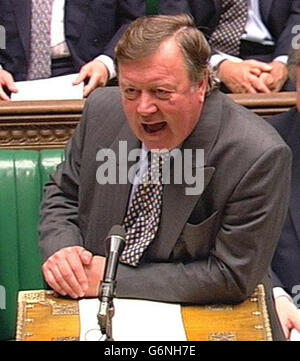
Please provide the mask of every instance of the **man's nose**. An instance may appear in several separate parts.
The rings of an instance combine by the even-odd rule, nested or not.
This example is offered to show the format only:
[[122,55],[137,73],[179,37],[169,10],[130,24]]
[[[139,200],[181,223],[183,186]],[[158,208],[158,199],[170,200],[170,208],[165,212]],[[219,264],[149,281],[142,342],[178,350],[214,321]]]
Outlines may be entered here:
[[150,94],[142,93],[139,98],[137,107],[137,111],[140,115],[145,116],[155,113],[157,110],[157,106],[153,98]]

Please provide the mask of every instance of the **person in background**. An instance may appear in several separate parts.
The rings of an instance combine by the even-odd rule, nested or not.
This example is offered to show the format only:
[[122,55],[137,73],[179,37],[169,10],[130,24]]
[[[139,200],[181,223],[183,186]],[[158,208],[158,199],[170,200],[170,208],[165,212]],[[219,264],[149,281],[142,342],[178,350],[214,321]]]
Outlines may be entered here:
[[9,100],[9,92],[18,92],[13,81],[18,81],[39,79],[80,72],[75,84],[85,81],[84,96],[88,95],[95,87],[105,86],[109,80],[115,77],[115,71],[113,62],[114,48],[121,35],[129,23],[138,17],[145,15],[145,0],[93,0],[89,1],[81,0],[0,0],[0,24],[5,30],[5,48],[0,50],[0,100]]
[[237,93],[264,93],[277,92],[283,90],[294,90],[294,84],[288,81],[288,75],[286,63],[289,51],[293,42],[297,40],[297,27],[300,23],[300,0],[266,0],[262,1],[256,0],[182,0],[178,1],[166,0],[161,0],[159,6],[160,13],[165,14],[187,12],[191,13],[197,25],[205,34],[214,51],[210,62],[222,85],[222,90]]
[[[296,85],[297,92],[296,107],[285,113],[270,118],[270,122],[276,129],[289,146],[292,151],[293,158],[292,169],[292,182],[290,202],[287,217],[282,232],[272,263],[273,277],[275,286],[274,291],[276,306],[287,339],[292,328],[296,328],[300,333],[300,315],[297,309],[300,305],[300,220],[300,49],[296,49],[291,51],[288,63],[289,74],[290,78]],[[292,297],[295,299],[295,305],[292,298]]]
[[[76,298],[97,295],[105,264],[105,238],[114,224],[122,224],[126,232],[125,247],[121,255],[117,275],[116,296],[170,302],[195,304],[238,303],[250,296],[259,283],[264,285],[274,340],[283,338],[273,307],[270,266],[287,210],[289,191],[291,155],[287,146],[272,127],[252,112],[236,104],[225,95],[213,88],[213,77],[209,67],[210,48],[205,38],[188,15],[143,17],[130,24],[117,45],[116,54],[119,88],[108,87],[94,91],[86,102],[81,121],[66,150],[66,160],[59,167],[46,186],[41,211],[40,234],[40,247],[43,259],[43,274],[48,284],[59,293]],[[147,155],[155,158],[170,151],[173,155],[162,180],[158,170],[158,182],[148,183],[144,177],[149,164]],[[140,156],[139,169],[131,170],[133,153]],[[195,174],[191,180],[189,174]]]

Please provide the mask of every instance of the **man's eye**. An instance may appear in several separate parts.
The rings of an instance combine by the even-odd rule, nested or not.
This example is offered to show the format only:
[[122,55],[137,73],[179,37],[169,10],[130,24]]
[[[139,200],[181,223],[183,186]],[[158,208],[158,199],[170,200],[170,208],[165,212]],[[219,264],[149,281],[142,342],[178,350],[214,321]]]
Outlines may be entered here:
[[136,89],[132,88],[127,88],[124,90],[124,94],[127,99],[136,99],[138,95],[138,91]]
[[163,89],[156,89],[156,94],[158,98],[163,99],[167,99],[171,96],[171,92]]

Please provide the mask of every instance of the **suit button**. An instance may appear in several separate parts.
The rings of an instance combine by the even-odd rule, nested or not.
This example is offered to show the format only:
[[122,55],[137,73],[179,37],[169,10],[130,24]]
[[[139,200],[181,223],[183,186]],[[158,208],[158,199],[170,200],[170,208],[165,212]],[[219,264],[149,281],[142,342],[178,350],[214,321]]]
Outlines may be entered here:
[[97,38],[93,39],[93,44],[94,46],[98,46],[99,44],[99,40],[100,39]]

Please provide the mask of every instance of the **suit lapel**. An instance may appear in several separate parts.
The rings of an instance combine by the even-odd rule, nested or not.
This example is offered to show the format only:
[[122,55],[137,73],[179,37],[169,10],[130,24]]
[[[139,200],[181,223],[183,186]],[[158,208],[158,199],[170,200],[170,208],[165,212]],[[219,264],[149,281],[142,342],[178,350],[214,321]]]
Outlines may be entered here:
[[65,31],[66,39],[71,39],[76,43],[80,36],[85,23],[90,5],[93,1],[85,0],[66,0],[65,7]]
[[[99,241],[100,237],[107,235],[113,225],[118,224],[122,224],[127,207],[127,205],[132,184],[128,181],[124,184],[120,184],[118,177],[121,165],[124,166],[123,162],[119,162],[120,141],[126,140],[127,147],[126,151],[122,150],[121,154],[126,161],[129,153],[132,149],[140,148],[140,143],[136,137],[132,133],[127,124],[126,120],[124,118],[124,124],[119,133],[113,142],[113,143],[107,147],[116,155],[116,173],[117,177],[115,185],[110,183],[97,187],[97,194],[95,198],[97,202],[95,214],[95,220],[101,220],[101,231],[99,235],[99,239],[95,239],[93,247],[95,249],[99,249]],[[127,164],[129,170],[136,162],[136,161],[132,161]],[[97,152],[102,149],[100,147]],[[122,174],[124,173],[121,168]],[[97,201],[101,200],[101,202]]]
[[262,19],[265,24],[267,24],[269,15],[272,7],[273,0],[262,0],[264,1],[259,1],[260,11]]
[[220,9],[221,7],[221,0],[213,0],[216,10]]
[[[140,141],[137,139],[130,129],[126,120],[123,126],[119,135],[110,147],[114,153],[118,155],[117,162],[117,167],[118,175],[123,179],[118,178],[117,184],[115,190],[117,191],[112,196],[112,200],[116,202],[119,206],[119,211],[117,216],[116,223],[122,224],[123,219],[126,212],[133,179],[132,179],[131,183],[128,179],[128,171],[136,165],[136,160],[129,160],[129,154],[132,150],[136,149],[140,149],[141,145]],[[120,140],[123,144],[121,146]],[[114,206],[112,209],[116,209]]]
[[292,132],[290,133],[291,135],[287,141],[291,148],[294,156],[293,157],[292,180],[292,186],[290,204],[290,211],[291,215],[299,240],[300,238],[300,117],[297,113],[297,117],[294,119],[295,125]]
[[[193,165],[194,171],[197,169],[199,175],[203,177],[204,182],[201,194],[191,195],[186,195],[186,190],[192,186],[184,182],[184,174],[182,184],[174,184],[170,185],[166,184],[164,187],[163,204],[159,235],[158,233],[159,242],[154,241],[151,247],[151,253],[162,259],[168,259],[180,234],[196,205],[201,199],[201,195],[209,183],[212,178],[215,168],[207,165],[210,154],[219,132],[221,120],[221,112],[222,102],[219,98],[219,92],[213,92],[207,99],[197,126],[191,135],[184,143],[182,147],[182,151],[190,149],[193,151]],[[195,153],[196,149],[204,149],[204,165],[197,165],[195,158]]]
[[221,1],[223,0],[213,0],[216,12],[216,19],[220,19],[219,18],[221,14],[222,6]]
[[[151,253],[154,253],[162,259],[168,259],[176,242],[180,235],[187,221],[200,198],[202,194],[194,195],[186,195],[186,190],[189,186],[183,182],[183,184],[169,185],[165,185],[163,197],[163,204],[159,235],[159,242],[154,242],[151,248]],[[208,167],[200,169],[204,178],[204,190],[210,181],[214,172],[214,167]]]
[[30,41],[31,19],[31,1],[17,0],[11,0],[13,8],[15,15],[15,20],[17,24],[19,35],[24,49],[25,55],[28,61],[29,61],[30,53]]

